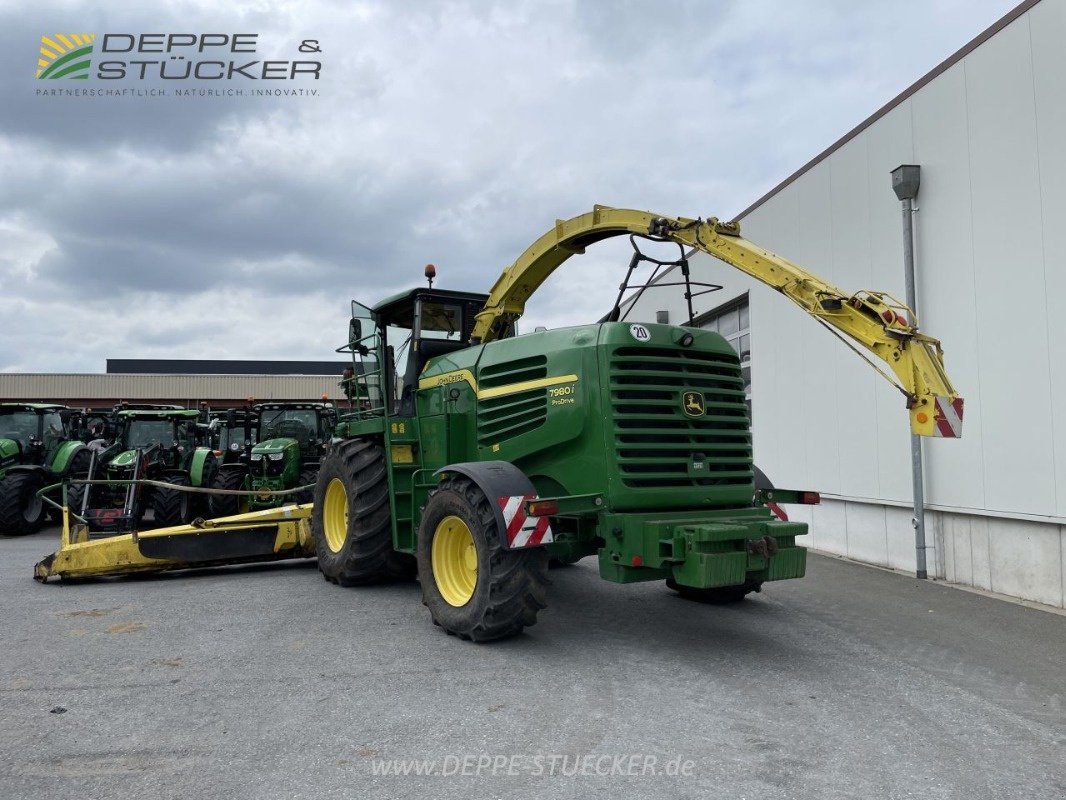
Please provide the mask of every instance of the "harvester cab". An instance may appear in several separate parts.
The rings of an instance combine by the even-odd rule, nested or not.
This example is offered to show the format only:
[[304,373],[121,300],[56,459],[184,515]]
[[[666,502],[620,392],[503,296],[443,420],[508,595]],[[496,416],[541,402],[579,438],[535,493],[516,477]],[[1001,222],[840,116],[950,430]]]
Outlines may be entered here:
[[36,493],[47,485],[71,478],[83,478],[88,471],[90,455],[88,449],[71,434],[71,410],[62,405],[29,403],[0,404],[0,534],[19,535],[32,533],[40,529],[46,518],[46,507]]
[[252,509],[272,508],[291,503],[309,503],[313,489],[307,488],[290,496],[276,493],[303,487],[313,487],[322,455],[328,450],[338,415],[330,402],[263,403],[244,409],[230,409],[223,430],[228,440],[227,456],[216,477],[213,488],[229,491],[256,492],[252,495],[220,494],[211,496],[210,507],[212,517],[228,516]]
[[370,399],[363,410],[365,416],[398,415],[412,417],[420,375],[429,361],[469,347],[476,315],[484,305],[488,295],[427,288],[419,288],[387,298],[372,309],[353,301],[348,344],[337,351],[352,353],[358,360],[349,379],[356,384],[353,395]]

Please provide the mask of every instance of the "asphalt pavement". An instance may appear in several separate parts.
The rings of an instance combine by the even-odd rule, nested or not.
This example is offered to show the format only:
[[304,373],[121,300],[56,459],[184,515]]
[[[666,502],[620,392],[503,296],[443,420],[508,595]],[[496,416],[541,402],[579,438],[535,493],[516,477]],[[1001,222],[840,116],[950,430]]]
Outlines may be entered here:
[[310,561],[68,585],[34,583],[31,566],[58,544],[54,528],[31,537],[0,539],[0,798],[418,798],[932,798],[1066,798],[1066,616],[838,560],[812,555],[806,579],[773,584],[743,604],[717,608],[681,600],[659,583],[618,586],[598,579],[593,559],[553,572],[548,605],[537,625],[513,640],[477,646],[445,635],[431,624],[416,583],[346,590],[324,582]]

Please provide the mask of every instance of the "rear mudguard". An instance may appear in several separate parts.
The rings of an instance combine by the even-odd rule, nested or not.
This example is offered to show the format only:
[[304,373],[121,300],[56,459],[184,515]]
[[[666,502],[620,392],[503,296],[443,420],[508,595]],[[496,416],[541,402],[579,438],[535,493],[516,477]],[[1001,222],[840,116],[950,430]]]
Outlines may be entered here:
[[52,476],[48,469],[40,465],[18,464],[4,470],[5,475],[9,474],[33,472],[40,473],[43,478],[47,479]]
[[433,475],[440,477],[449,474],[459,474],[472,480],[488,498],[493,509],[501,544],[506,550],[550,544],[554,539],[547,518],[526,517],[523,505],[525,500],[537,498],[537,491],[527,476],[516,465],[503,461],[484,461],[452,464],[436,471]]
[[76,455],[82,451],[88,451],[88,448],[82,443],[78,441],[68,441],[60,445],[56,452],[51,464],[51,470],[54,474],[65,476]]
[[189,470],[189,474],[191,485],[195,487],[206,486],[205,482],[210,483],[213,478],[213,474],[208,474],[213,471],[207,467],[210,460],[215,458],[213,450],[201,447],[195,449],[191,462]]

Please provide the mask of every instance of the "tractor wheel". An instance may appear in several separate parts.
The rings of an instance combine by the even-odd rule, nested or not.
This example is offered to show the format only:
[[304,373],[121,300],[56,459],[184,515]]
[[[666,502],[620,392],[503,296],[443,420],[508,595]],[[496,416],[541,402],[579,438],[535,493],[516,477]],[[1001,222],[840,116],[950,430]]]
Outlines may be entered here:
[[433,621],[448,633],[479,642],[511,636],[536,623],[537,612],[546,606],[548,555],[544,547],[513,550],[504,550],[498,534],[495,514],[489,500],[477,485],[465,477],[445,481],[427,502],[418,531],[416,554],[424,604],[429,608]]
[[[153,493],[152,501],[155,521],[158,526],[165,527],[188,524],[195,518],[195,506],[192,494],[178,490],[156,487]],[[188,477],[184,475],[174,475],[167,478],[167,482],[179,486],[189,486],[190,482]]]
[[[73,455],[63,476],[64,480],[76,478],[87,478],[91,460],[91,454],[88,448],[82,448]],[[62,511],[49,506],[48,510],[49,520],[58,523],[62,522]],[[73,499],[74,486],[67,485],[67,499],[68,507],[74,509],[75,507]],[[61,495],[54,497],[57,502],[61,502]],[[80,499],[77,507],[80,508]],[[83,484],[77,488],[83,488]]]
[[761,591],[762,582],[749,582],[736,586],[708,588],[695,588],[679,585],[671,578],[666,581],[667,587],[677,592],[681,598],[697,602],[712,604],[722,604],[735,603],[743,600],[749,593]]
[[[200,478],[200,487],[209,488],[214,485],[220,466],[218,459],[211,451],[207,456],[204,462]],[[209,516],[210,502],[210,495],[198,493],[189,493],[191,506],[190,508],[191,520],[199,516]]]
[[43,526],[46,516],[45,502],[36,494],[44,485],[42,476],[35,472],[18,472],[8,475],[0,481],[0,533],[8,535],[25,535],[35,533]]
[[340,444],[322,459],[315,488],[312,527],[319,569],[327,580],[343,586],[351,586],[412,577],[414,571],[411,556],[393,550],[389,497],[388,473],[383,447],[373,440],[353,439]]
[[81,515],[83,500],[90,487],[84,484],[77,484],[75,485],[70,485],[67,490],[67,502],[69,510],[73,513]]
[[311,486],[312,488],[306,490],[295,494],[295,502],[301,504],[312,503],[314,499],[314,487],[317,481],[319,471],[318,467],[309,467],[301,471],[298,481],[298,486]]
[[[211,517],[226,517],[246,512],[249,508],[249,500],[248,496],[232,495],[210,495],[208,501],[209,513]],[[246,474],[242,469],[222,469],[217,473],[212,488],[218,489],[239,491],[244,489]]]
[[67,493],[67,503],[69,509],[72,513],[80,515],[82,512],[82,507],[86,496],[89,495],[90,501],[87,505],[86,510],[92,507],[92,500],[97,498],[98,493],[107,487],[97,487],[95,492],[92,491],[93,487],[87,484],[73,484],[68,486]]

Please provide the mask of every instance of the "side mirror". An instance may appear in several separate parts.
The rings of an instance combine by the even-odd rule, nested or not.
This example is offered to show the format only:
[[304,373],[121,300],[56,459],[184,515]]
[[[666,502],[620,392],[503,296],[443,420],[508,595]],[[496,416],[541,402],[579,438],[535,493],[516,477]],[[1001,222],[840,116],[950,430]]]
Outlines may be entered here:
[[351,345],[359,341],[362,337],[362,331],[361,320],[354,317],[350,319],[349,328],[349,344]]

